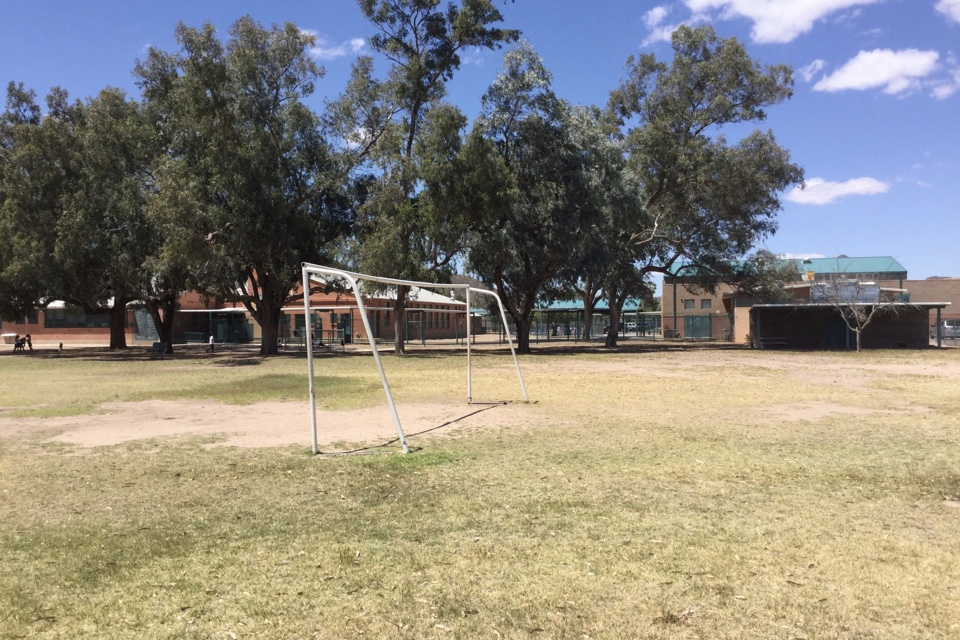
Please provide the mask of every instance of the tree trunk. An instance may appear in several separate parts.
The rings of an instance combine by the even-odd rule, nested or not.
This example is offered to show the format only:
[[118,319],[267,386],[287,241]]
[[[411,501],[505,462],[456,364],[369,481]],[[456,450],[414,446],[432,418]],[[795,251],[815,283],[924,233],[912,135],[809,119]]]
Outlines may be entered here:
[[112,350],[127,348],[125,332],[126,328],[127,313],[126,304],[131,301],[124,298],[115,297],[114,306],[110,311],[110,344],[109,348]]
[[585,277],[583,289],[579,290],[584,306],[584,323],[581,332],[581,340],[588,341],[591,339],[592,329],[592,317],[601,287],[594,284],[594,279],[590,277]]
[[146,302],[146,306],[152,317],[158,334],[158,341],[166,344],[165,354],[170,354],[174,353],[172,336],[174,315],[178,304],[177,297],[170,295],[166,295],[158,299],[151,299]]
[[583,326],[580,330],[580,339],[586,342],[590,342],[590,332],[592,328],[593,320],[593,298],[588,299],[584,297],[583,302]]
[[516,333],[517,347],[517,352],[523,354],[530,354],[530,323],[527,318],[521,319],[514,317]]
[[274,355],[278,353],[277,341],[278,337],[283,304],[287,298],[288,291],[277,292],[273,290],[272,281],[261,288],[261,297],[257,302],[255,318],[261,326],[261,338],[260,355],[265,356]]
[[410,288],[408,285],[398,285],[396,298],[393,303],[394,317],[394,329],[395,355],[401,355],[405,354],[406,327],[406,315],[405,304]]
[[609,329],[606,336],[605,343],[605,348],[616,348],[618,344],[617,340],[618,336],[620,319],[620,309],[615,292],[611,292],[608,298],[608,302],[610,317]]
[[581,339],[584,341],[588,341],[591,339],[592,317],[595,306],[593,295],[583,295],[584,313],[584,323],[581,332]]
[[281,312],[279,305],[276,308],[262,312],[260,324],[261,328],[261,338],[260,355],[265,356],[274,355],[278,354],[277,341],[279,334],[279,329]]

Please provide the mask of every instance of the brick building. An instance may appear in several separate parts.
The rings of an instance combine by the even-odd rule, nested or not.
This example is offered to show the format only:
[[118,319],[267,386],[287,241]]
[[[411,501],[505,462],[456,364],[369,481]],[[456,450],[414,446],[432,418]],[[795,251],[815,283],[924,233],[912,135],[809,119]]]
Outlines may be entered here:
[[[850,348],[851,336],[836,305],[841,299],[828,300],[817,296],[824,284],[845,282],[870,283],[871,299],[849,300],[849,304],[886,305],[863,333],[863,346],[870,348],[897,347],[920,347],[929,345],[930,327],[941,317],[960,317],[960,279],[909,281],[906,269],[892,256],[817,258],[796,260],[797,281],[783,285],[787,299],[774,303],[756,300],[733,285],[721,284],[712,293],[688,284],[680,268],[678,276],[664,278],[662,312],[665,337],[723,340],[758,346],[782,346],[800,348]],[[952,302],[954,316],[948,314]]]

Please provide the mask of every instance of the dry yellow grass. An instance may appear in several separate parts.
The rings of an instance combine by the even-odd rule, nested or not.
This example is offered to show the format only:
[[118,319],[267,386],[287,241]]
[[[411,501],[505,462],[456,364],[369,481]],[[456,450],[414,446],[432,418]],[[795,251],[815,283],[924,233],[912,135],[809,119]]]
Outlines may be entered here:
[[[960,637],[960,405],[960,352],[944,351],[821,354],[709,350],[564,354],[546,351],[524,359],[524,373],[534,404],[519,408],[523,424],[428,440],[413,455],[313,458],[304,447],[273,449],[210,448],[201,440],[151,441],[81,451],[35,439],[0,440],[0,638],[30,637],[167,638],[933,638]],[[386,360],[401,401],[461,399],[462,358],[431,356]],[[517,387],[507,358],[484,354],[476,397],[515,397]],[[173,363],[154,367],[150,384],[196,390],[209,382]],[[303,361],[277,360],[225,375],[295,377]],[[375,382],[369,360],[337,359],[337,375]],[[133,392],[119,375],[112,396],[138,398],[149,395],[142,380]],[[378,401],[375,385],[356,391],[355,406]],[[91,396],[72,391],[69,404],[96,406],[95,384]],[[43,379],[57,380],[55,367]]]

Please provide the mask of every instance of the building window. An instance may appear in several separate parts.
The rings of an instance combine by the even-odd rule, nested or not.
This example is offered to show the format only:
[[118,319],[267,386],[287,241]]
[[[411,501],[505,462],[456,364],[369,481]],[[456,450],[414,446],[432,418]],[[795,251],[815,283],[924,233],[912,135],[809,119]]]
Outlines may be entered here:
[[695,309],[695,303],[696,301],[692,299],[687,299],[682,301],[683,303],[683,308],[686,310],[691,310]]
[[700,302],[700,308],[703,310],[707,310],[712,309],[712,299],[701,299]]
[[82,310],[74,308],[67,308],[63,309],[50,309],[46,310],[44,318],[44,324],[45,328],[101,328],[110,326],[110,318],[109,313],[104,313],[86,314]]

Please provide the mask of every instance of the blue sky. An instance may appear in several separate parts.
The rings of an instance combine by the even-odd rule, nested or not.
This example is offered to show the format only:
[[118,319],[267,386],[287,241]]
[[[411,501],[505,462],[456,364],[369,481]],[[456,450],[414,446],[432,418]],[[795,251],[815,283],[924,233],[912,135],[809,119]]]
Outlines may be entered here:
[[[791,256],[895,256],[908,270],[911,278],[960,275],[960,0],[676,0],[661,3],[606,0],[518,0],[499,4],[507,26],[521,30],[554,75],[554,90],[563,98],[578,104],[603,104],[623,77],[626,57],[647,51],[669,60],[669,33],[680,24],[712,24],[722,37],[737,36],[760,62],[791,64],[795,71],[795,96],[786,103],[772,108],[760,128],[770,128],[806,172],[807,189],[784,194],[779,230],[765,245],[770,251]],[[375,32],[352,0],[246,1],[163,0],[156,2],[113,0],[19,2],[0,0],[0,82],[21,81],[42,97],[57,84],[76,98],[91,97],[107,85],[138,95],[131,71],[150,46],[174,50],[173,30],[178,20],[195,27],[209,20],[224,34],[235,19],[248,14],[266,26],[289,21],[318,36],[313,54],[328,73],[318,86],[314,108],[341,92],[356,54],[369,52],[368,38]],[[498,71],[502,52],[474,51],[465,54],[461,70],[449,86],[449,99],[472,117],[478,110],[480,97]],[[728,138],[744,133],[731,129]]]

